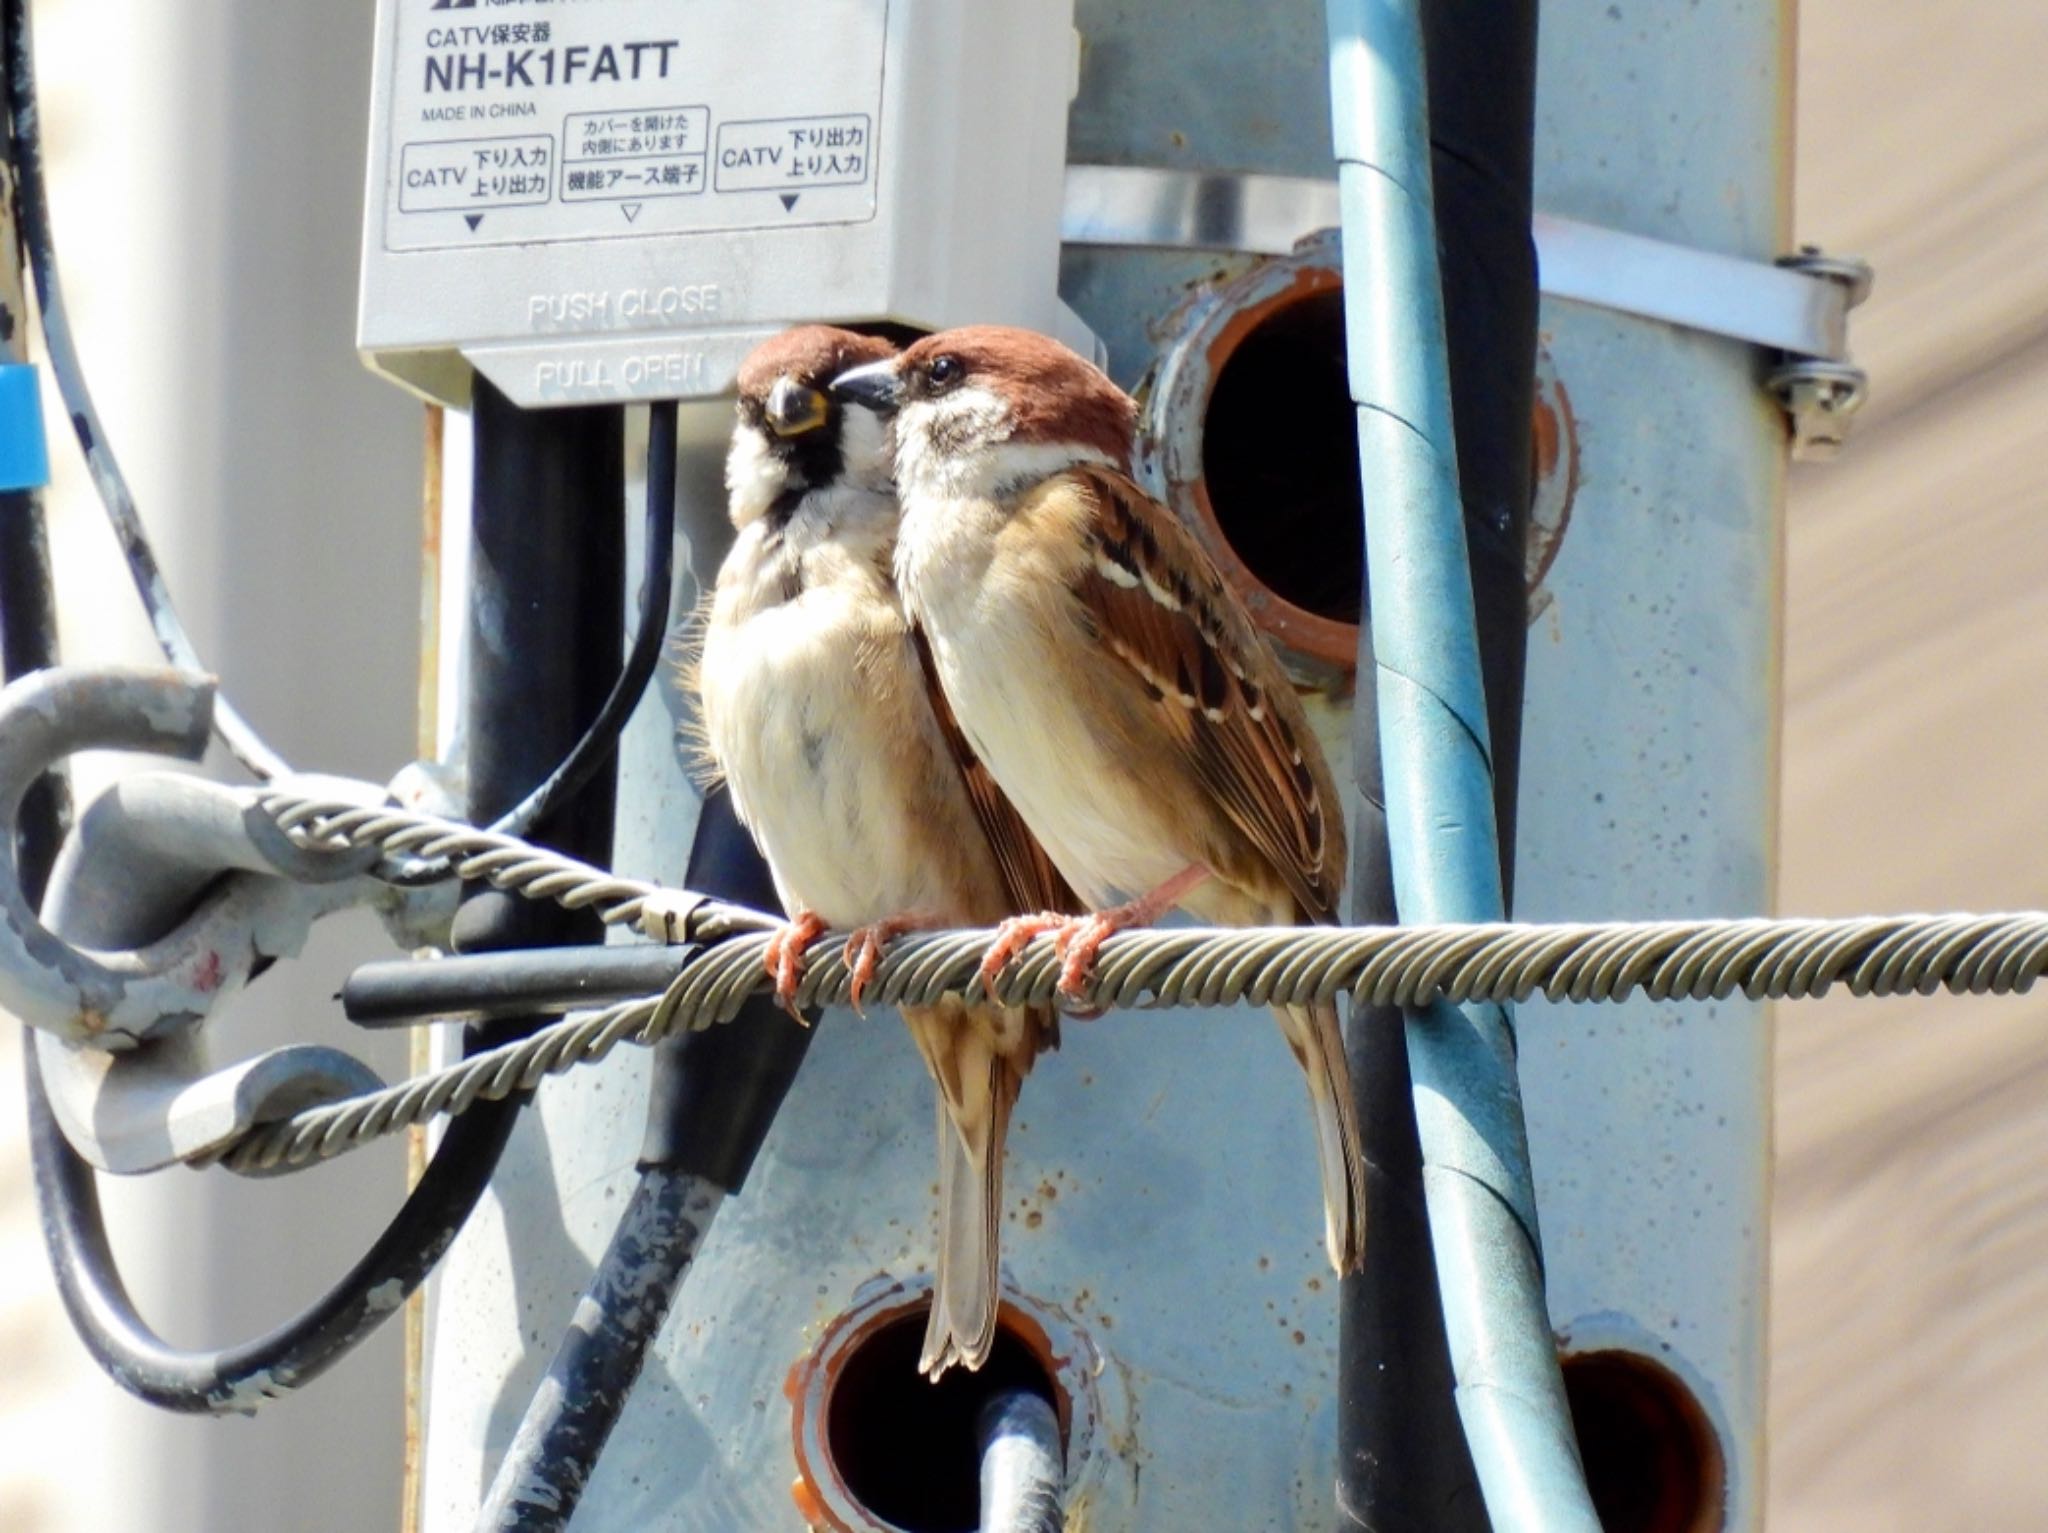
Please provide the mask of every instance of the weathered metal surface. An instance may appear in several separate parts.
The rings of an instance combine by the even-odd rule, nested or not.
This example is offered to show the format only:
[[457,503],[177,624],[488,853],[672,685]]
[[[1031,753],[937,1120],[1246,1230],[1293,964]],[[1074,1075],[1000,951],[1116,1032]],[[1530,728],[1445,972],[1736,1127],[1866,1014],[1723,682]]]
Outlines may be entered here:
[[707,1181],[662,1166],[643,1172],[592,1282],[581,1297],[543,1386],[535,1392],[477,1519],[478,1533],[555,1529],[574,1514],[589,1476],[637,1379],[696,1251],[711,1226],[726,1193]]
[[[79,1041],[127,1034],[131,1043],[168,1018],[202,1014],[219,982],[219,958],[202,947],[176,955],[89,955],[52,934],[28,906],[17,877],[13,837],[0,837],[0,1005],[23,1022]],[[93,672],[59,669],[31,674],[0,692],[0,822],[12,824],[28,791],[43,771],[79,749],[136,749],[194,759],[204,748],[211,725],[212,683],[171,671]]]
[[1140,412],[1137,467],[1151,488],[1186,518],[1262,630],[1277,643],[1331,677],[1350,671],[1356,651],[1356,625],[1311,612],[1272,589],[1242,558],[1222,528],[1206,482],[1204,451],[1209,402],[1219,376],[1242,341],[1260,326],[1305,299],[1342,292],[1334,233],[1309,238],[1289,255],[1261,260],[1232,280],[1196,286],[1158,328],[1164,339]]
[[117,1054],[39,1032],[34,1041],[51,1104],[67,1140],[95,1169],[116,1174],[137,1174],[162,1169],[221,1145],[259,1124],[304,1107],[382,1088],[384,1083],[375,1070],[341,1049],[307,1044],[286,1045],[224,1066],[217,1064],[204,1029],[193,1029]]
[[[1868,296],[1873,275],[1867,262],[1827,256],[1812,248],[1771,261],[1745,259],[1541,212],[1532,221],[1543,293],[1814,359],[1842,361],[1847,353],[1847,312]],[[1304,238],[1339,225],[1341,213],[1335,179],[1105,165],[1073,165],[1066,178],[1062,230],[1069,245],[1176,248],[1248,254],[1288,255]]]
[[[1529,921],[1769,910],[1776,782],[1784,420],[1759,389],[1753,349],[1559,299],[1544,305],[1544,338],[1577,417],[1580,469],[1570,531],[1543,582],[1552,599],[1530,636],[1516,914]],[[1621,1346],[1664,1363],[1694,1392],[1726,1455],[1726,1528],[1753,1529],[1761,1521],[1770,1031],[1766,1007],[1745,1002],[1574,1008],[1533,1001],[1519,1008],[1520,1060],[1546,1245],[1550,1314],[1571,1347]],[[1790,244],[1785,133],[1792,17],[1776,0],[1713,6],[1546,9],[1539,81],[1536,202],[1559,214],[1752,260],[1767,259]]]

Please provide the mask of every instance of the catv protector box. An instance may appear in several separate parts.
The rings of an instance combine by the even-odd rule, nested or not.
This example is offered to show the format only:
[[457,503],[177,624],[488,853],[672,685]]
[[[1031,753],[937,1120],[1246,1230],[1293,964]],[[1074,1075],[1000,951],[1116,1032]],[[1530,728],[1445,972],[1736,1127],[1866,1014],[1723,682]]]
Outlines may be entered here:
[[924,328],[989,321],[1071,331],[1055,293],[1067,112],[1078,75],[1071,0],[378,0],[358,343],[371,365],[432,400],[466,404],[472,365],[521,405],[717,395],[729,389],[740,358],[761,337],[796,322],[894,320]]

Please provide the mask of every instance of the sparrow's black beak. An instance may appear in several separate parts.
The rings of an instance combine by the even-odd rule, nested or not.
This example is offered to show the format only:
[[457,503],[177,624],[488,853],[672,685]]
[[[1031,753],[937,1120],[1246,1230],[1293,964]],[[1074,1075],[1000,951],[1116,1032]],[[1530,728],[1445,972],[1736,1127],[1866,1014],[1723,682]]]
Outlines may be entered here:
[[764,417],[766,424],[776,436],[786,438],[796,436],[823,426],[829,416],[829,402],[823,391],[804,385],[787,375],[776,380],[765,402]]
[[868,364],[848,371],[835,378],[828,387],[833,396],[859,405],[879,415],[886,416],[893,414],[900,403],[900,384],[893,360]]

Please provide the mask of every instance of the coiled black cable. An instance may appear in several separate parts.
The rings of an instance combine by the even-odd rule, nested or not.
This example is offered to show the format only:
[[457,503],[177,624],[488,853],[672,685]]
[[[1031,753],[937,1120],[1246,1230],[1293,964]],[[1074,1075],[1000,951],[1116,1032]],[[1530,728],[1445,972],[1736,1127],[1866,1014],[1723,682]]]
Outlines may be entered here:
[[451,1122],[427,1169],[382,1234],[346,1275],[310,1307],[270,1332],[224,1349],[181,1350],[165,1342],[139,1317],[118,1270],[100,1208],[95,1172],[67,1142],[46,1098],[35,1049],[26,1050],[31,1148],[45,1244],[62,1301],[89,1353],[115,1383],[149,1404],[181,1413],[243,1414],[306,1383],[336,1363],[394,1313],[445,1254],[487,1186],[526,1096],[477,1105]]

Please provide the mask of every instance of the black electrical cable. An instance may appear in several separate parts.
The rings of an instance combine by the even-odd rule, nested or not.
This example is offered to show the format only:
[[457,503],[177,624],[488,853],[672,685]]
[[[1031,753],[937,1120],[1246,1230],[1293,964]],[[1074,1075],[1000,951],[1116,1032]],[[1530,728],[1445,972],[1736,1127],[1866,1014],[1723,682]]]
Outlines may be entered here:
[[[0,680],[10,681],[58,662],[55,600],[41,490],[31,487],[0,492]],[[32,905],[38,905],[70,818],[69,790],[60,772],[42,776],[24,799],[17,823],[0,829],[15,840],[16,859],[22,890]],[[29,315],[15,308],[24,288],[20,280],[22,250],[10,239],[0,257],[9,266],[0,290],[10,301],[0,301],[0,362],[26,362]],[[16,171],[3,179],[16,188],[13,217],[0,222],[19,234],[19,156],[9,111],[0,126],[0,163]],[[27,0],[0,0],[0,27],[12,36],[16,8]],[[11,103],[12,91],[0,80],[0,90]]]
[[[1530,235],[1537,0],[1432,0],[1423,7],[1434,187],[1461,491],[1486,694],[1504,889],[1511,890],[1527,620],[1523,552],[1531,494],[1531,424],[1537,317],[1536,272]],[[1489,1525],[1457,1409],[1424,1195],[1403,1019],[1394,1009],[1355,1009],[1347,1041],[1369,1171],[1367,1207],[1374,1254],[1365,1271],[1341,1285],[1338,1502],[1342,1526],[1383,1532],[1482,1533]],[[1363,801],[1354,840],[1352,920],[1379,924],[1395,920],[1384,810],[1369,628],[1362,628],[1353,764]]]
[[[667,1038],[655,1047],[638,1183],[542,1385],[531,1401],[485,1499],[476,1533],[553,1533],[568,1525],[723,1196],[740,1191],[815,1034],[762,995],[746,1001],[733,1025]],[[685,887],[766,911],[781,908],[768,869],[722,789],[712,789],[702,804],[684,876]],[[650,444],[675,442],[671,432],[650,434]]]
[[575,1306],[575,1316],[495,1475],[474,1525],[479,1533],[553,1533],[567,1525],[715,1214],[723,1195],[705,1179],[668,1167],[644,1167],[591,1281]]
[[[163,653],[174,666],[200,674],[207,671],[177,613],[129,487],[93,403],[75,347],[56,260],[43,172],[28,0],[7,0],[4,29],[8,103],[21,231],[38,296],[42,330],[51,371],[138,594]],[[259,778],[266,780],[290,770],[222,695],[215,701],[213,730],[234,758]]]
[[[749,998],[732,1025],[666,1039],[656,1046],[638,1184],[548,1372],[493,1479],[475,1533],[556,1533],[568,1524],[723,1196],[740,1191],[816,1031],[790,1017],[766,995]],[[723,789],[714,789],[703,802],[685,876],[685,886],[763,909],[780,908],[771,878]]]
[[699,949],[688,945],[635,944],[533,948],[476,955],[375,961],[359,965],[345,980],[340,994],[345,1016],[358,1026],[373,1029],[414,1026],[432,1020],[467,1023],[538,1014],[557,1015],[662,992]]
[[[634,638],[624,666],[598,713],[568,756],[513,808],[488,825],[492,832],[522,837],[575,797],[614,753],[616,741],[645,690],[667,640],[673,578],[673,560],[677,414],[673,401],[650,407],[644,528],[645,571]],[[377,875],[402,888],[424,885],[452,876],[453,866],[445,859],[398,863]]]
[[666,643],[672,588],[677,462],[677,405],[671,400],[650,405],[644,522],[644,574],[636,633],[625,664],[599,712],[571,752],[540,785],[490,827],[493,831],[520,837],[576,795],[612,756],[617,738],[645,689]]
[[223,1349],[181,1350],[163,1341],[138,1315],[119,1274],[101,1214],[95,1172],[73,1150],[53,1117],[33,1049],[27,1052],[30,1136],[45,1243],[64,1305],[92,1357],[117,1384],[151,1405],[187,1413],[244,1413],[309,1381],[337,1362],[394,1313],[445,1254],[488,1184],[525,1097],[476,1104],[451,1122],[423,1175],[372,1247],[326,1295],[284,1325],[254,1339]]

